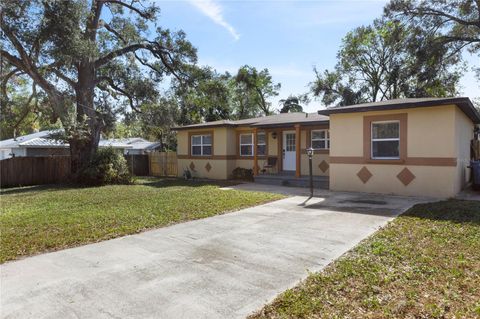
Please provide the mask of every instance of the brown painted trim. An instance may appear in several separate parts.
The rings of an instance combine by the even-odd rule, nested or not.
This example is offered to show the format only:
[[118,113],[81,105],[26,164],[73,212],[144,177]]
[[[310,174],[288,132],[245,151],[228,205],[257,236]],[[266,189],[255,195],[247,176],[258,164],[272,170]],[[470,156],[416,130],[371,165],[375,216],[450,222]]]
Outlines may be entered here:
[[[400,113],[396,114],[379,115],[369,116],[363,116],[363,152],[364,160],[374,163],[386,161],[390,163],[394,163],[392,161],[399,163],[407,158],[407,143],[408,121],[408,113]],[[376,160],[371,158],[371,123],[378,121],[399,121],[400,133],[399,158],[398,160]]]
[[321,120],[317,121],[297,122],[286,123],[264,124],[251,124],[250,127],[257,127],[260,129],[268,129],[268,128],[272,129],[279,128],[287,130],[291,130],[295,128],[296,125],[300,125],[303,127],[310,127],[318,126],[329,125],[329,120]]
[[181,155],[177,155],[177,159],[183,159],[202,160],[235,160],[237,156],[233,155],[223,155],[203,156],[199,156]]
[[457,158],[427,157],[408,157],[404,160],[371,160],[365,161],[364,157],[354,156],[330,156],[330,163],[335,164],[356,164],[363,165],[367,164],[376,165],[399,165],[422,166],[434,166],[457,167]]
[[330,163],[343,164],[365,164],[365,160],[363,157],[357,156],[330,156]]
[[242,158],[253,157],[251,156],[240,156],[240,135],[245,134],[253,134],[253,130],[236,130],[236,144],[235,142],[236,148],[236,157],[238,158]]
[[[311,129],[307,129],[306,132],[306,149],[310,148],[311,146],[311,131],[312,131]],[[302,150],[302,153],[305,153],[305,150]]]
[[[330,152],[330,150],[328,149],[316,149],[315,151],[314,149],[314,154],[329,154]],[[301,154],[305,155],[306,153],[306,149],[301,149]]]
[[301,175],[301,129],[300,125],[295,125],[296,147],[296,174],[295,172],[296,177],[300,177]]
[[[188,132],[188,156],[194,158],[203,159],[203,158],[207,159],[209,157],[213,157],[215,153],[214,136],[214,130],[203,130],[201,131],[192,131]],[[206,135],[210,134],[212,138],[212,144],[211,142],[212,150],[212,155],[208,156],[193,156],[191,153],[192,144],[191,146],[192,136],[195,135]]]
[[[266,154],[264,155],[256,155],[260,158],[261,157],[265,157],[269,155],[268,153],[269,147],[268,149],[269,143],[269,132],[265,131],[267,130],[258,129],[257,134],[258,136],[258,133],[265,133],[265,142]],[[255,153],[257,150],[257,146],[259,145],[255,145]],[[256,128],[255,130],[257,130]],[[258,137],[257,138],[258,140]]]
[[[253,162],[253,156],[245,156],[229,155],[225,155],[205,156],[197,156],[181,155],[177,155],[178,160],[179,159],[195,159],[200,160],[204,159],[219,160],[252,160]],[[258,156],[258,160],[263,160],[267,159],[267,156]],[[275,156],[268,156],[271,157],[277,157]]]
[[[236,151],[236,157],[239,159],[249,159],[249,157],[253,158],[255,156],[240,156],[240,135],[243,134],[254,134],[253,139],[254,137],[254,142],[253,153],[255,154],[257,151],[257,147],[256,142],[257,138],[255,134],[254,135],[256,129],[252,129],[254,130],[236,130],[236,139],[235,143]],[[260,158],[262,158],[268,156],[268,131],[258,129],[257,134],[260,133],[265,133],[266,137],[266,141],[265,142],[267,154],[265,155],[256,155]]]
[[[233,155],[235,159],[240,160],[254,160],[254,156],[239,156]],[[257,158],[259,160],[263,160],[267,158],[268,157],[276,157],[274,156],[262,156],[258,155]]]
[[302,128],[308,131],[315,130],[329,129],[329,124],[323,124],[325,125],[320,125],[304,126],[302,124]]
[[[321,130],[326,130],[328,131],[329,141],[329,148],[330,146],[330,137],[329,126],[325,126],[321,127],[314,127],[305,131],[307,132],[306,137],[307,141],[306,142],[306,146],[307,148],[311,147],[311,133],[312,131]],[[315,149],[314,152],[314,154],[329,154],[330,150],[331,149]],[[306,151],[307,150],[302,150],[302,153],[305,153]]]
[[258,175],[258,171],[257,152],[257,128],[254,128],[253,133],[253,175],[256,176]]
[[284,171],[283,170],[283,131],[281,130],[277,130],[277,137],[278,143],[277,141],[277,146],[278,162],[277,160],[278,166],[278,172]]
[[172,127],[171,130],[174,131],[178,131],[195,130],[204,129],[225,128],[233,128],[238,127],[238,125],[229,123],[211,124],[213,123],[206,122],[208,123],[197,124],[193,124],[193,126],[184,126]]
[[409,157],[406,161],[407,165],[426,166],[447,166],[456,167],[457,165],[457,158],[441,158],[419,157]]

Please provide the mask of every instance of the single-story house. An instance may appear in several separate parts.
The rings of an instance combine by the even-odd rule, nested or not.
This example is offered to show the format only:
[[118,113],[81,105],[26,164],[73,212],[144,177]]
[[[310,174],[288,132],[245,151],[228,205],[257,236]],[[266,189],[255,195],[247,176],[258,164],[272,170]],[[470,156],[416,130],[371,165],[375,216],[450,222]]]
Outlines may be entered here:
[[[57,130],[46,130],[6,140],[0,141],[0,160],[12,157],[38,156],[69,155],[69,144],[56,139],[55,138],[59,131]],[[99,143],[99,148],[110,147],[121,150],[126,155],[138,155],[153,151],[159,148],[161,144],[157,142],[151,142],[141,138],[127,138],[123,139],[101,139]]]
[[289,113],[236,121],[217,121],[177,127],[177,151],[180,177],[187,168],[196,177],[216,179],[228,179],[236,167],[251,169],[259,179],[263,174],[285,175],[300,179],[309,174],[308,157],[305,150],[311,147],[315,149],[313,157],[313,175],[328,178],[330,190],[441,197],[455,196],[469,181],[470,144],[474,137],[475,125],[480,123],[480,115],[469,99],[463,98],[432,98],[400,99],[324,109],[312,114],[300,113]]
[[118,143],[123,143],[131,147],[125,149],[125,155],[145,155],[149,153],[154,151],[161,150],[162,146],[160,142],[153,142],[137,137],[133,137],[135,138],[130,138],[110,140],[108,141],[115,141]]

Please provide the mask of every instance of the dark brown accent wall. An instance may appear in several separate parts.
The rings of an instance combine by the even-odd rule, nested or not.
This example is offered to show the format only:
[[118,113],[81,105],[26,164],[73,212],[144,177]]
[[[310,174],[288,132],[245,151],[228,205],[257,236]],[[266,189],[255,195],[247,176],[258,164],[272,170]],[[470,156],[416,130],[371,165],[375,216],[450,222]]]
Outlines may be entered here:
[[346,156],[330,156],[330,164],[368,164],[391,165],[401,165],[424,166],[442,166],[457,167],[457,158],[428,157],[408,157],[405,159],[400,161],[398,160],[381,160],[377,161],[373,160],[366,161],[364,157]]

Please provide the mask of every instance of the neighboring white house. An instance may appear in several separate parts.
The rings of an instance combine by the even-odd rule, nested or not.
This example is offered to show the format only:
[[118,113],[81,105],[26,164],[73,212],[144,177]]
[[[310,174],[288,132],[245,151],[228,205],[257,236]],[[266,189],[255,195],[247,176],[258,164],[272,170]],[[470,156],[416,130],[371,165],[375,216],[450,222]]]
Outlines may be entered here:
[[[0,141],[0,160],[12,157],[37,156],[69,155],[69,144],[58,140],[53,137],[57,134],[59,130],[47,130],[17,137],[17,138]],[[137,138],[115,139],[101,139],[99,143],[99,147],[110,147],[121,150],[125,154],[134,155],[145,154],[160,148],[161,144],[157,142],[151,142],[144,139],[136,137]]]

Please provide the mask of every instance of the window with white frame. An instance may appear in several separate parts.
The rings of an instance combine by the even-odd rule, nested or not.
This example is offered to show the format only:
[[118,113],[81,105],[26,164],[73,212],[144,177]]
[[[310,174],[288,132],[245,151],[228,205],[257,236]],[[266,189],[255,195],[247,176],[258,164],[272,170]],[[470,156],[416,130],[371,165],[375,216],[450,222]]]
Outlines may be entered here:
[[257,155],[262,156],[266,155],[267,154],[266,143],[266,133],[264,132],[258,132],[257,135]]
[[247,134],[240,134],[240,156],[253,156],[253,135],[254,134],[251,133]]
[[191,138],[191,155],[194,156],[208,156],[212,155],[212,135],[210,134],[205,134],[203,135],[192,135]]
[[400,121],[380,121],[378,122],[372,122],[371,127],[371,159],[400,159]]
[[329,139],[329,131],[325,129],[323,130],[312,130],[311,133],[311,147],[314,149],[329,149],[330,144]]

